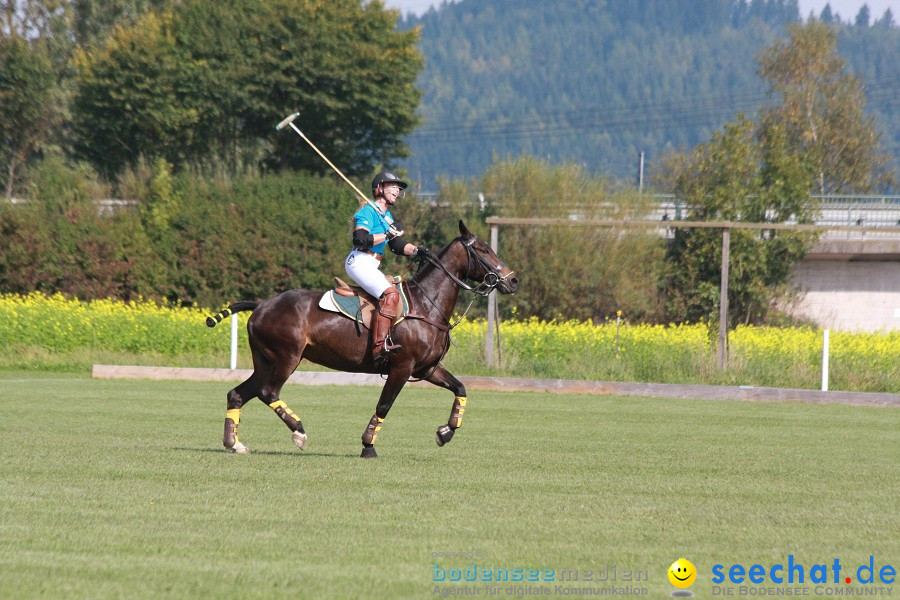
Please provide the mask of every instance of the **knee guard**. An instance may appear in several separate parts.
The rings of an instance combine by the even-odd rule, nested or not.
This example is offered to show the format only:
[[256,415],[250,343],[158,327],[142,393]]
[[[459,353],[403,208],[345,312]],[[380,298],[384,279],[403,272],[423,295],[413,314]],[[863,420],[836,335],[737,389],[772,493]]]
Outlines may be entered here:
[[378,303],[378,312],[383,316],[392,319],[397,318],[401,302],[401,298],[399,293],[396,288],[390,286],[383,294]]

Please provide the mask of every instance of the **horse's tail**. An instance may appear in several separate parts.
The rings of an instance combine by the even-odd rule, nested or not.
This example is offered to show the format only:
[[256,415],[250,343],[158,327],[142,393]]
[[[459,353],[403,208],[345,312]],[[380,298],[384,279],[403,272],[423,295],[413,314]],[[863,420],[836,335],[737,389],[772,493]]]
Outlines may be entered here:
[[253,310],[259,305],[259,302],[247,301],[232,303],[229,307],[218,313],[205,319],[208,327],[213,327],[227,317],[233,314],[244,311]]

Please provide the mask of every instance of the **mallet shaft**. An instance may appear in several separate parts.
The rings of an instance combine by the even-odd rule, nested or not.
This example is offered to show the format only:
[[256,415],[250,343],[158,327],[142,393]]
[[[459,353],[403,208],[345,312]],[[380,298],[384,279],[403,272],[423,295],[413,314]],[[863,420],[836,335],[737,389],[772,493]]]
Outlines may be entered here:
[[312,141],[308,139],[298,127],[291,121],[289,124],[316,152],[324,161],[354,189],[361,199],[374,207],[380,212],[380,210],[371,199],[367,198],[331,161],[320,151]]
[[287,117],[275,127],[278,132],[288,125],[309,144],[310,147],[348,184],[349,184],[362,200],[374,208],[383,217],[384,214],[374,201],[365,196],[316,146],[293,122],[299,115],[299,111]]

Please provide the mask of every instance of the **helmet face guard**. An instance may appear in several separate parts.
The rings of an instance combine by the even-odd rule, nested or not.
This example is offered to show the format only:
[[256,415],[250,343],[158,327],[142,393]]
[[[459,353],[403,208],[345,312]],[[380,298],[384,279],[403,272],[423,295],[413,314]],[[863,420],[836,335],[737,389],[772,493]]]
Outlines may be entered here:
[[408,185],[406,182],[400,179],[395,175],[387,171],[382,171],[376,175],[372,182],[372,187],[373,197],[377,198],[383,195],[384,184],[394,184],[398,185],[401,191],[406,189]]

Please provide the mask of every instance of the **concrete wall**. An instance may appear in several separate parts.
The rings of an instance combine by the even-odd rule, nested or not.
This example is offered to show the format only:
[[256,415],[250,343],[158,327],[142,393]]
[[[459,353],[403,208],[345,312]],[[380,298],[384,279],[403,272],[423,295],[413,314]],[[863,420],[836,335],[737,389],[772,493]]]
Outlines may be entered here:
[[801,302],[793,308],[793,313],[810,319],[823,327],[835,330],[856,330],[865,331],[888,330],[900,330],[900,260],[872,260],[876,256],[868,255],[866,260],[842,260],[833,256],[823,260],[821,255],[812,255],[794,267],[793,282],[806,292]]

